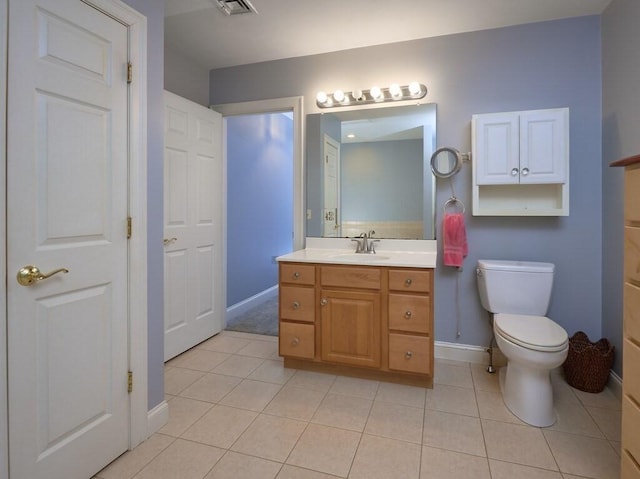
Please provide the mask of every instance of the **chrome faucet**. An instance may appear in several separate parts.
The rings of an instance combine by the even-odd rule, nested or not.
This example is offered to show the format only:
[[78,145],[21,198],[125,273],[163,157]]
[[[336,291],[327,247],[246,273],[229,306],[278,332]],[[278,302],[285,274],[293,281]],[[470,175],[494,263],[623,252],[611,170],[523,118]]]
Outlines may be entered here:
[[375,234],[375,230],[371,230],[367,233],[363,232],[357,237],[350,240],[357,243],[356,250],[355,252],[359,254],[375,254],[375,243],[381,241],[378,239],[374,239],[371,237]]

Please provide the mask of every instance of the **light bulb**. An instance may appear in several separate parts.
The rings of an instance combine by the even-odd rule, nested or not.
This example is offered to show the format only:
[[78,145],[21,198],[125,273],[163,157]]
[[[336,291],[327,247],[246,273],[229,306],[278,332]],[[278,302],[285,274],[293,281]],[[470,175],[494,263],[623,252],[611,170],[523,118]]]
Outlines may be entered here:
[[371,97],[375,100],[377,100],[381,99],[382,93],[381,89],[377,86],[373,86],[372,88],[371,86],[370,93]]
[[333,94],[333,98],[334,98],[336,102],[341,103],[345,100],[345,95],[343,91],[341,90],[336,90]]
[[409,84],[408,88],[411,95],[412,96],[416,96],[421,93],[422,89],[421,85],[419,83],[414,81]]
[[396,83],[390,85],[389,89],[390,95],[391,93],[392,98],[397,99],[401,97],[402,95],[402,91],[400,87],[397,83]]
[[359,101],[363,101],[364,99],[364,95],[362,90],[360,89],[354,89],[352,93],[354,100]]
[[328,98],[327,94],[323,91],[319,91],[316,96],[316,101],[321,104],[324,104],[327,100]]

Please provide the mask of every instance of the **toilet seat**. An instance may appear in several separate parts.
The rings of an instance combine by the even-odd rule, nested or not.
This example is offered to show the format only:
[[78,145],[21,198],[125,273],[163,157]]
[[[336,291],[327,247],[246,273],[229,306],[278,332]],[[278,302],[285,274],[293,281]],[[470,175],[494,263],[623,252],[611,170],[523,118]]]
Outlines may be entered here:
[[530,350],[545,352],[554,352],[561,351],[567,347],[568,343],[568,336],[566,331],[559,325],[547,317],[526,315],[510,314],[499,313],[494,316],[494,329],[505,339]]

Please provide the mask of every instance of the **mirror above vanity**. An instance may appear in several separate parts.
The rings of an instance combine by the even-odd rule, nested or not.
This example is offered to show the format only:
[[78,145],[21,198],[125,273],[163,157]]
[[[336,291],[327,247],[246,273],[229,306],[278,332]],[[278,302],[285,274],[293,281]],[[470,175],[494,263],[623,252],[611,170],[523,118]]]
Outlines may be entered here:
[[411,105],[334,111],[307,115],[306,156],[307,186],[307,237],[351,237],[373,230],[376,238],[411,239],[434,239],[434,207],[435,183],[430,163],[436,140],[436,104]]

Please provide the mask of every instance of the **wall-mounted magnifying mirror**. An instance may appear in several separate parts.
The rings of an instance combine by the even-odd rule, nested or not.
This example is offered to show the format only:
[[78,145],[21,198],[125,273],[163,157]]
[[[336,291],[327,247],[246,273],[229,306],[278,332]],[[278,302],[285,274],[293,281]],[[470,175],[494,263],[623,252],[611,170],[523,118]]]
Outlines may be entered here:
[[450,147],[443,147],[438,149],[431,155],[431,169],[434,175],[439,178],[450,178],[460,171],[463,161],[470,161],[470,154],[461,154],[457,149]]

